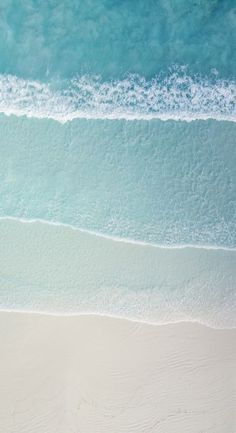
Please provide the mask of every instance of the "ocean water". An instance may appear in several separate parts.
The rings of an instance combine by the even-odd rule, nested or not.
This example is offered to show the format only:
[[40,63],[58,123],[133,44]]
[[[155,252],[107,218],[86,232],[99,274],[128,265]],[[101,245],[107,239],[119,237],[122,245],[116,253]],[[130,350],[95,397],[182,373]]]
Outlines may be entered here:
[[149,118],[153,117],[187,119],[202,118],[235,119],[235,72],[236,56],[234,48],[235,44],[236,14],[234,0],[147,0],[129,1],[103,0],[52,0],[45,2],[34,0],[4,0],[0,6],[0,111],[10,114],[24,114],[57,119],[63,121],[76,117],[103,118]]
[[235,42],[236,28],[236,7],[232,0],[184,0],[134,1],[99,0],[73,1],[3,0],[0,8],[0,308],[67,313],[89,312],[114,315],[158,323],[180,320],[196,320],[218,327],[236,326],[236,84],[235,78],[236,64]]
[[217,72],[223,78],[235,78],[235,64],[236,56],[234,48],[235,36],[235,2],[231,0],[149,0],[145,1],[137,0],[134,5],[133,0],[86,0],[82,1],[72,0],[49,0],[45,2],[38,0],[2,0],[0,9],[1,51],[0,69],[1,73],[42,80],[47,80],[48,77],[71,78],[77,75],[100,75],[104,79],[119,79],[127,73],[138,74],[148,79],[153,78],[157,73],[167,71],[172,65],[188,66],[192,72],[209,76]]

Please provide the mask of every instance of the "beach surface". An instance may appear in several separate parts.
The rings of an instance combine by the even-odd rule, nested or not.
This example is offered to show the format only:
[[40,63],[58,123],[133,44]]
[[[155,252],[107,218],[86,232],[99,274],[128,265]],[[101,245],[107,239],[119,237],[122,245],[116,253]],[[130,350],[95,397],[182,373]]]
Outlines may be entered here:
[[115,318],[91,315],[63,316],[9,312],[0,312],[0,345],[1,349],[0,370],[0,430],[4,433],[187,433],[236,433],[236,329],[223,330],[210,328],[194,323],[181,323],[162,325],[152,325]]

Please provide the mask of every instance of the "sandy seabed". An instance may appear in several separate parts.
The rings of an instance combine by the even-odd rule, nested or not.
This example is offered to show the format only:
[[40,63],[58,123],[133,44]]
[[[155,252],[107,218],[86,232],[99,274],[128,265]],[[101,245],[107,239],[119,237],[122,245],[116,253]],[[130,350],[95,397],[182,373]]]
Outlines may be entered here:
[[183,323],[163,325],[152,325],[114,318],[88,315],[80,316],[56,316],[9,312],[0,312],[0,345],[1,349],[0,368],[0,433],[158,433],[236,433],[236,329],[226,330],[212,329],[195,323]]

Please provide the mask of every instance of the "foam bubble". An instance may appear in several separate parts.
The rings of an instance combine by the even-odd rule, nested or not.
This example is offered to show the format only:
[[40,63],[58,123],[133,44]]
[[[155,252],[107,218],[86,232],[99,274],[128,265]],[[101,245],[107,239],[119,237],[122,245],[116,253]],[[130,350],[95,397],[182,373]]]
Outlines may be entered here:
[[48,83],[26,80],[10,75],[0,75],[0,112],[10,115],[24,115],[39,118],[50,118],[63,122],[77,118],[112,119],[147,119],[158,118],[164,120],[172,119],[189,121],[199,119],[210,119],[236,121],[236,82],[227,80],[213,79],[209,80],[196,75],[192,77],[181,71],[177,70],[168,76],[158,76],[149,81],[142,77],[135,75],[130,75],[121,80],[103,82],[100,77],[92,76],[85,76],[77,77],[69,81]]

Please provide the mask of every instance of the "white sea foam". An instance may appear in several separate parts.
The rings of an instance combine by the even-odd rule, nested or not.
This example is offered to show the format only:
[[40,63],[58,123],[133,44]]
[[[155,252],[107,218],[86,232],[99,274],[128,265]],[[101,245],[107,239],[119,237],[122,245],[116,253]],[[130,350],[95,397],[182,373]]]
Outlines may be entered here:
[[109,239],[115,242],[120,242],[125,243],[142,246],[147,246],[155,248],[166,249],[186,249],[184,248],[211,250],[236,251],[236,247],[232,247],[220,245],[196,244],[187,243],[185,244],[164,244],[138,240],[133,239],[125,237],[121,237],[109,235],[104,233],[91,230],[84,229],[73,225],[64,223],[57,221],[50,221],[45,219],[37,218],[25,218],[9,216],[0,216],[0,221],[14,221],[27,224],[38,223],[54,226],[64,227],[83,233],[106,239]]
[[69,82],[41,83],[37,81],[24,80],[15,76],[5,75],[0,75],[0,112],[11,115],[34,117],[39,118],[50,118],[62,122],[78,118],[97,119],[125,119],[129,120],[140,119],[184,120],[186,121],[211,119],[229,121],[236,121],[236,83],[233,81],[216,79],[210,80],[196,76],[192,77],[178,71],[172,73],[167,77],[158,76],[149,81],[142,77],[130,75],[123,79],[105,82],[98,77],[83,76],[75,78]]

